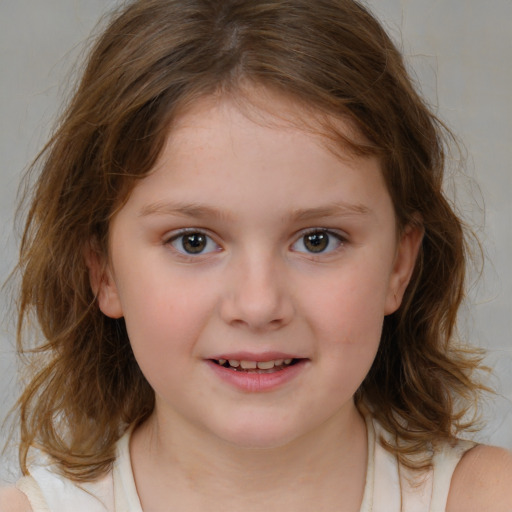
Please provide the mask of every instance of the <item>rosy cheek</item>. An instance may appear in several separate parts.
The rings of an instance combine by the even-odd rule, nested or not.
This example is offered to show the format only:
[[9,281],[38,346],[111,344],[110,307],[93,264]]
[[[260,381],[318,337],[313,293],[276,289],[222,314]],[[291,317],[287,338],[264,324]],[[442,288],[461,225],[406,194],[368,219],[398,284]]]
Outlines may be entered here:
[[384,316],[383,311],[383,292],[379,287],[375,287],[375,281],[361,273],[354,272],[353,274],[341,280],[332,279],[321,290],[309,295],[305,307],[316,319],[314,324],[323,331],[327,339],[350,343],[368,343],[372,344],[375,339],[380,339],[380,332]]

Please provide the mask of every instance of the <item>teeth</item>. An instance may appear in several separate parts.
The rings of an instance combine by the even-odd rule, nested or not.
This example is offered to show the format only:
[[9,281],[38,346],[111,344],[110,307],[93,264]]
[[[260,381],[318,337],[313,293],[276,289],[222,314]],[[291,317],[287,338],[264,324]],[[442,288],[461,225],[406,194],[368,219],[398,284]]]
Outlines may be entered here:
[[244,369],[254,369],[257,367],[257,363],[254,361],[249,361],[243,360],[241,361],[240,362],[240,366]]
[[258,369],[269,369],[274,368],[275,364],[275,361],[270,361],[266,362],[258,362],[257,365]]
[[228,362],[230,367],[235,368],[240,368],[246,370],[258,369],[263,370],[268,370],[285,365],[290,365],[294,359],[288,358],[290,359],[282,359],[266,361],[260,361],[260,362],[245,360],[233,360],[219,359],[218,361],[219,365],[224,366]]

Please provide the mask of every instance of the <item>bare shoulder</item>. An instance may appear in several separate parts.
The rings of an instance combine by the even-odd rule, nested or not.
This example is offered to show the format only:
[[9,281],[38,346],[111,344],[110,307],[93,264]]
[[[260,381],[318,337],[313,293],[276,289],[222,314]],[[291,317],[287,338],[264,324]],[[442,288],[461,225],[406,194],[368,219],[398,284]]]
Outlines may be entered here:
[[482,445],[478,445],[463,455],[453,475],[446,512],[487,512],[512,512],[512,453],[502,448]]
[[32,512],[32,509],[26,495],[19,490],[15,487],[5,487],[0,489],[0,512]]

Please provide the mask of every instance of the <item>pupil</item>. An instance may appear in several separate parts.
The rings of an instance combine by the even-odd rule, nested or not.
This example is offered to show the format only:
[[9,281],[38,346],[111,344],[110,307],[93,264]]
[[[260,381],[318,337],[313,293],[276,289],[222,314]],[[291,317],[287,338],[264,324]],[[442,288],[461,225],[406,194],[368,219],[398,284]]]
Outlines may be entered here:
[[304,241],[305,245],[309,251],[317,253],[324,251],[327,247],[329,239],[327,233],[323,232],[317,232],[306,235]]
[[183,237],[182,245],[184,250],[189,253],[193,253],[193,254],[202,252],[206,246],[206,236],[200,233],[193,233]]

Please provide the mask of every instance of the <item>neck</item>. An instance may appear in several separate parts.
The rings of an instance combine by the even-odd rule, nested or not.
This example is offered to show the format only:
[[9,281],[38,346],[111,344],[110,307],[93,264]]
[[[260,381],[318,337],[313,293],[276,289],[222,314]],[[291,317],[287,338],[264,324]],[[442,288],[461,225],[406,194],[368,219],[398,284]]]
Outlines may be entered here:
[[239,510],[240,503],[244,503],[244,510],[260,510],[264,504],[266,510],[340,510],[340,501],[348,506],[345,510],[358,510],[363,494],[366,470],[367,448],[365,423],[354,406],[347,411],[328,421],[318,429],[279,447],[251,449],[232,445],[190,425],[186,428],[171,428],[167,419],[157,412],[133,434],[131,444],[132,464],[139,494],[145,510],[152,510],[150,503],[175,503],[185,510],[216,510],[215,503],[220,511]]

